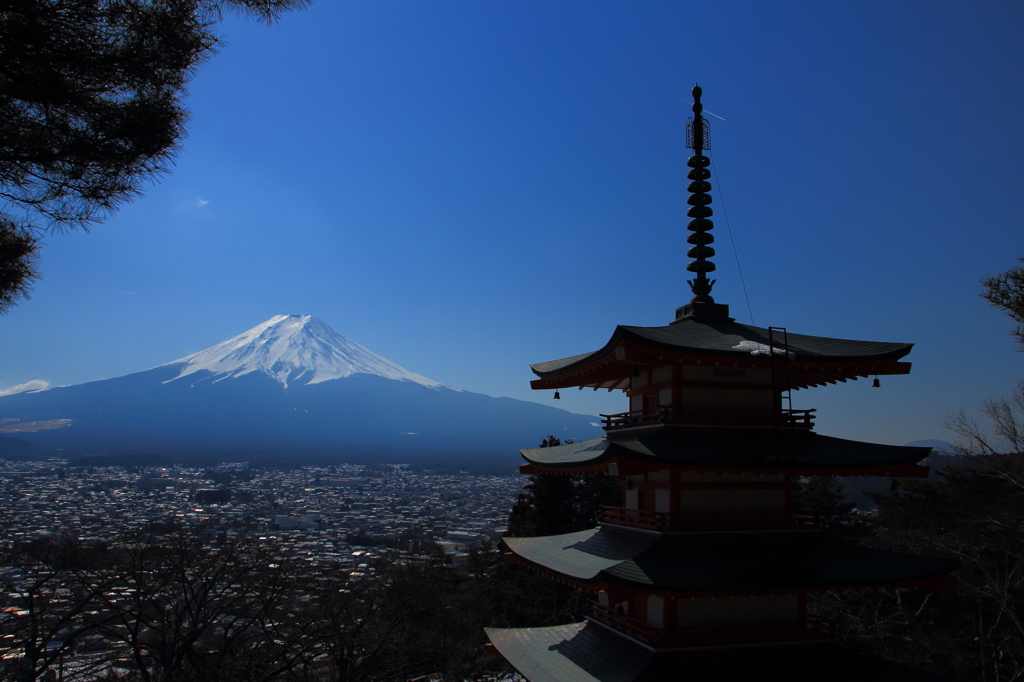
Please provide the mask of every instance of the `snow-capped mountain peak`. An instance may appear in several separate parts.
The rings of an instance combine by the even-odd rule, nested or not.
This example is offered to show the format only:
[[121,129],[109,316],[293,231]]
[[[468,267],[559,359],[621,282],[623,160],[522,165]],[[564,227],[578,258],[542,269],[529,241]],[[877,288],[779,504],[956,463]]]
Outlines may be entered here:
[[395,380],[414,382],[432,388],[449,387],[409,371],[350,340],[311,315],[278,315],[233,338],[191,355],[161,366],[181,365],[180,373],[172,381],[203,371],[211,372],[214,382],[255,372],[263,372],[275,378],[287,388],[290,384],[312,384],[357,374],[372,374]]

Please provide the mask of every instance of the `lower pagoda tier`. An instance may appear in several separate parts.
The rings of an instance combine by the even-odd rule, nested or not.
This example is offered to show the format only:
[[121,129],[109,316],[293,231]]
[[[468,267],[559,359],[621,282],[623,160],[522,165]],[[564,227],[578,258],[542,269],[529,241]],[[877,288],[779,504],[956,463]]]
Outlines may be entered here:
[[798,647],[780,646],[736,650],[725,645],[716,650],[672,653],[657,653],[625,639],[598,623],[586,622],[552,627],[508,629],[487,628],[486,633],[496,651],[530,682],[703,682],[746,682],[774,677],[792,682],[951,682],[948,678],[847,650],[833,644],[806,644]]
[[753,533],[656,536],[598,528],[564,535],[503,539],[512,553],[506,558],[575,585],[597,591],[630,588],[648,593],[662,590],[676,595],[743,594],[896,587],[935,589],[951,589],[954,583],[942,577],[957,566],[956,561],[893,552],[839,542],[815,533]]
[[689,469],[776,470],[808,475],[873,475],[903,477],[926,477],[929,469],[916,464],[930,453],[931,448],[887,445],[847,440],[804,431],[784,431],[781,435],[770,429],[707,429],[662,428],[638,433],[620,432],[589,440],[560,446],[519,450],[528,463],[521,466],[522,473],[607,473],[614,476],[625,476],[667,466],[684,466]]

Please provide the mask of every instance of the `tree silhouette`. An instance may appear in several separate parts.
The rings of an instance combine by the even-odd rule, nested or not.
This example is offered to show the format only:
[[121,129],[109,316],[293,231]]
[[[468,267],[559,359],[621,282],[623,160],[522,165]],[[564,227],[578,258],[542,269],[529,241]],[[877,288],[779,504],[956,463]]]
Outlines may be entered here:
[[[880,509],[870,535],[860,538],[864,544],[890,550],[959,559],[960,567],[950,576],[959,581],[955,592],[925,592],[901,589],[859,593],[829,593],[813,597],[808,608],[822,616],[843,618],[842,633],[847,643],[889,658],[920,665],[956,679],[972,679],[996,682],[1024,679],[1024,381],[1008,397],[984,401],[980,411],[989,423],[980,423],[962,410],[944,420],[944,425],[959,436],[960,463],[939,470],[933,480],[906,480],[888,492],[869,493]],[[982,281],[984,297],[1020,324],[1024,323],[1024,268],[1019,267]],[[1013,333],[1022,344],[1021,325]]]
[[[1024,353],[1024,267],[1017,266],[1003,273],[981,280],[984,290],[981,295],[985,300],[1008,315],[1016,322],[1017,326],[1011,333],[1017,340],[1018,350]],[[1018,262],[1024,263],[1024,257],[1018,257]]]
[[41,231],[88,227],[140,193],[144,181],[167,170],[184,134],[187,112],[182,104],[187,83],[197,66],[216,49],[220,41],[212,28],[224,9],[271,23],[284,12],[307,5],[309,0],[13,0],[0,6],[0,268],[0,314],[27,296],[30,285],[39,275],[36,262]]
[[[597,523],[596,509],[602,505],[622,505],[622,490],[618,477],[594,475],[578,476],[552,475],[531,475],[523,493],[519,495],[509,517],[507,535],[511,537],[522,537],[555,535],[593,528]],[[539,448],[555,447],[563,444],[559,438],[551,435],[542,441]],[[564,444],[570,444],[576,441],[568,438]]]

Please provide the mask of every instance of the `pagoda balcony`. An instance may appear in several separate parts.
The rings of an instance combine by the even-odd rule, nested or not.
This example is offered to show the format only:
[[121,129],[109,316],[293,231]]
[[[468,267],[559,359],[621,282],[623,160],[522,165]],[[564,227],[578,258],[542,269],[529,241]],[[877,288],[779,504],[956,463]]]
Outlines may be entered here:
[[601,505],[598,509],[598,521],[602,526],[623,527],[658,533],[719,532],[738,531],[743,532],[769,530],[818,530],[821,526],[820,514],[813,512],[689,512],[665,513]]
[[653,649],[694,649],[728,647],[750,647],[783,644],[818,643],[837,639],[837,621],[809,616],[802,622],[761,623],[749,624],[688,626],[659,628],[625,615],[616,615],[612,607],[599,605],[595,602],[588,602],[586,614],[588,620],[599,624]]
[[787,428],[812,429],[815,409],[804,410],[713,407],[684,407],[660,406],[655,408],[650,408],[609,415],[601,414],[605,431],[665,424],[671,424],[695,426],[737,426],[771,428],[777,426]]

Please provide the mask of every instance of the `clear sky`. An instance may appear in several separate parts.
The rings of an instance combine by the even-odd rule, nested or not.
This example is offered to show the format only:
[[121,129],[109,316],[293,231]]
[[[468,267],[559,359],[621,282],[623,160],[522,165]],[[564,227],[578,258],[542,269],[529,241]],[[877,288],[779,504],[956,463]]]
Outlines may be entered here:
[[141,198],[89,233],[48,236],[33,299],[0,318],[0,389],[36,380],[62,386],[144,370],[223,341],[277,314],[312,313],[351,339],[417,373],[466,390],[547,402],[582,414],[626,410],[622,394],[564,391],[560,404],[529,389],[529,364],[594,350],[606,343],[616,324],[663,326],[690,296],[686,280],[684,126],[694,82],[702,84],[712,130],[718,283],[713,294],[742,322],[750,322],[718,192],[722,189],[756,324],[823,336],[916,343],[911,376],[797,392],[794,407],[818,407],[820,433],[890,443],[944,437],[941,416],[1006,392],[1024,375],[1024,356],[1013,351],[1009,320],[977,297],[979,278],[1008,269],[1024,251],[1024,2],[880,2],[346,2],[322,0],[271,28],[230,18],[220,27],[226,47],[197,73],[188,102],[193,118],[176,167]]

